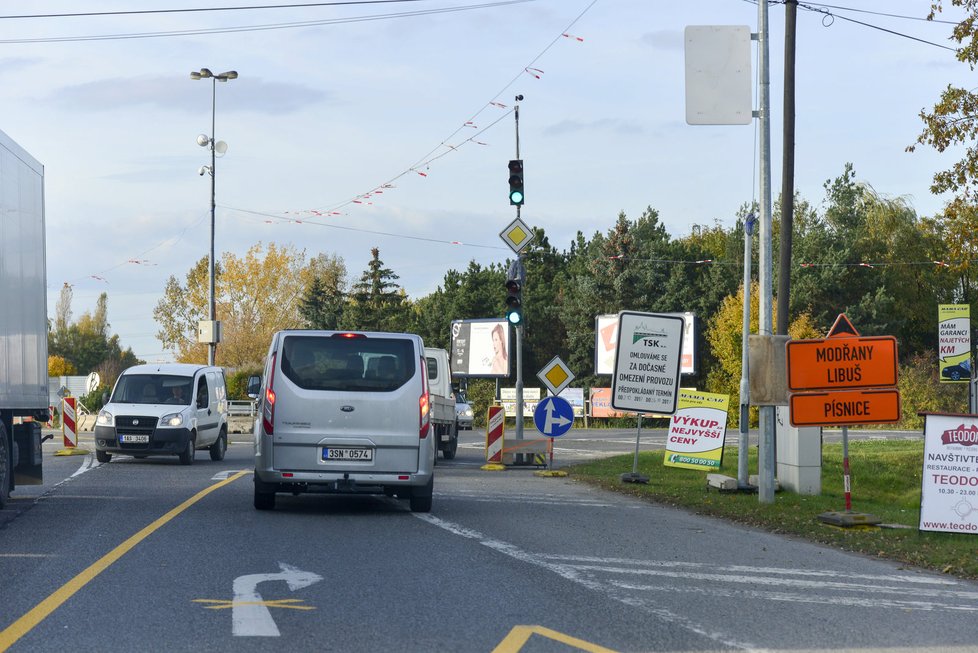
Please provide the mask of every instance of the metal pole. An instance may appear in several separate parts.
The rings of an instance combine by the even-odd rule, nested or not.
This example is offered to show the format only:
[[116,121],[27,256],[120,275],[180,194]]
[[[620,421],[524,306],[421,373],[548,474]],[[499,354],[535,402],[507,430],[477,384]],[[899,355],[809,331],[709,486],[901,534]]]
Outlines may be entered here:
[[843,462],[844,483],[845,503],[845,508],[846,512],[852,512],[851,495],[851,480],[849,464],[848,443],[848,427],[843,425],[842,430]]
[[[210,244],[209,267],[209,318],[213,328],[216,318],[215,275],[215,234],[216,184],[216,155],[215,151],[216,135],[216,78],[212,76],[212,127],[210,143],[211,155],[211,196],[210,219]],[[212,335],[212,342],[208,344],[208,364],[214,366],[216,359],[216,344],[213,340],[216,339],[217,334],[215,331]]]
[[639,447],[643,417],[643,413],[638,413],[637,427],[636,444],[633,462],[633,468],[632,472],[633,476],[638,476]]
[[749,484],[749,363],[749,343],[751,308],[751,280],[753,227],[755,220],[753,214],[749,214],[745,219],[744,228],[744,275],[743,286],[744,290],[742,336],[742,372],[740,384],[740,436],[738,444],[738,486],[745,489]]
[[[515,327],[516,337],[516,408],[515,439],[519,441],[523,440],[523,419],[524,401],[523,392],[522,343],[525,317],[525,303],[521,308],[524,316],[524,320]],[[519,118],[519,101],[523,99],[522,95],[516,95],[516,103],[514,107],[516,154],[516,159],[520,159]],[[523,254],[518,254],[519,269],[523,271]],[[517,204],[515,209],[519,220],[521,213],[521,205]],[[521,288],[525,292],[525,278],[521,283]],[[521,453],[519,462],[522,462],[523,457]]]
[[[768,336],[773,335],[772,236],[771,194],[770,78],[768,7],[768,0],[759,0],[758,4],[760,129],[760,231],[759,254],[760,314],[759,334]],[[759,503],[773,503],[775,473],[774,452],[775,406],[760,406],[759,466]]]

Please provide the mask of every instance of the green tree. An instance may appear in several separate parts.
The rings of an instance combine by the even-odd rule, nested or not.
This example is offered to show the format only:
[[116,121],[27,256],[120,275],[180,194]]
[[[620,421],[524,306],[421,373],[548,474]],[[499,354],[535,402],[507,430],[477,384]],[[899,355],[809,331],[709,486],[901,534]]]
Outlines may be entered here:
[[309,282],[299,301],[299,311],[306,327],[313,329],[333,330],[338,328],[345,299],[346,278],[346,268],[342,258],[320,254],[309,262]]
[[400,277],[390,269],[385,267],[379,256],[379,248],[375,247],[371,249],[371,259],[366,270],[352,287],[343,312],[342,322],[345,328],[364,331],[403,331],[410,325],[412,316],[405,292],[395,281]]

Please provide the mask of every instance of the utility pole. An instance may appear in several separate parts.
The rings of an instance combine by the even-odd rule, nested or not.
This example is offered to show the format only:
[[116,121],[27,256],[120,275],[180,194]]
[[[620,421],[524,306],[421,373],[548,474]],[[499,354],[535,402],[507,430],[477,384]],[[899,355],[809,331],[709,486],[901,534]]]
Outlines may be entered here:
[[[759,258],[760,310],[759,334],[773,336],[772,234],[770,99],[770,76],[768,0],[758,0],[759,82],[759,106],[760,214]],[[776,422],[775,406],[760,406],[759,475],[758,494],[760,503],[773,503],[775,472],[774,439]]]
[[795,151],[795,65],[797,0],[785,0],[784,86],[783,107],[783,144],[781,218],[779,275],[777,301],[777,334],[787,335],[790,322],[789,308],[790,292],[791,256],[793,229],[794,163]]

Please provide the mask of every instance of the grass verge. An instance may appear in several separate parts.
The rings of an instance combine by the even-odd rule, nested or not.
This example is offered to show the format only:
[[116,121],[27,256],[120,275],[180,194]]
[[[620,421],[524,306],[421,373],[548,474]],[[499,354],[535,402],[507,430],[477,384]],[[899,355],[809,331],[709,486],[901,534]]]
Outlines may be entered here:
[[[622,483],[618,476],[633,470],[634,455],[619,456],[567,467],[573,478],[610,490],[779,533],[791,535],[845,550],[896,561],[970,579],[978,579],[978,535],[918,531],[923,452],[923,441],[858,441],[849,443],[852,508],[854,512],[876,514],[886,525],[902,525],[910,528],[836,527],[822,523],[817,517],[820,513],[845,510],[841,444],[825,444],[822,449],[822,493],[818,496],[804,496],[785,491],[778,492],[773,504],[760,504],[757,495],[721,492],[706,486],[706,472],[663,466],[663,451],[644,452],[639,455],[638,472],[650,478],[649,484]],[[737,478],[738,454],[736,448],[727,447],[719,473]],[[757,449],[751,448],[749,469],[757,470]]]

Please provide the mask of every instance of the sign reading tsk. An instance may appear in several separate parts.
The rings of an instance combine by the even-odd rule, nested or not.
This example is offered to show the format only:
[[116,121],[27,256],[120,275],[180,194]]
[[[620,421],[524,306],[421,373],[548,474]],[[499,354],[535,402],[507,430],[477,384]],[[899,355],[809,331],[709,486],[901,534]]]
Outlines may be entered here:
[[662,314],[627,312],[619,313],[616,357],[612,391],[612,407],[619,410],[672,415],[676,412],[679,392],[684,324],[683,317]]
[[897,340],[891,336],[873,337],[837,337],[818,340],[795,340],[787,342],[787,365],[789,391],[884,387],[897,385]]

